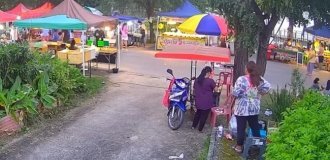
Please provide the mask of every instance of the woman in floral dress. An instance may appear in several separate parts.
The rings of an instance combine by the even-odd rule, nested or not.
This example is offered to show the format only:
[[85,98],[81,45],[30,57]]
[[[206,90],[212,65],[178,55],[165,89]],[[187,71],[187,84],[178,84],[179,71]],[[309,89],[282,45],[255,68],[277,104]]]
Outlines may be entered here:
[[234,108],[234,114],[237,120],[237,144],[234,149],[237,152],[241,153],[243,150],[243,146],[246,135],[245,131],[246,129],[246,123],[248,122],[251,129],[252,129],[252,133],[254,137],[260,137],[260,130],[258,122],[258,117],[260,109],[260,102],[261,96],[268,93],[271,87],[269,83],[263,78],[262,78],[257,69],[256,63],[252,61],[249,61],[246,67],[246,75],[238,78],[236,82],[232,93],[236,100]]

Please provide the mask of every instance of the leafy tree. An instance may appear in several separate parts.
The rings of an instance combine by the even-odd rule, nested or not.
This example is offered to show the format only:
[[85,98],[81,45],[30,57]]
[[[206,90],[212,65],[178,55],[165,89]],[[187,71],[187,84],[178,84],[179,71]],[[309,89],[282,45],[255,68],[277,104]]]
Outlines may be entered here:
[[244,74],[245,68],[246,63],[247,65],[249,55],[253,52],[255,47],[257,44],[257,36],[251,36],[252,33],[258,33],[258,30],[260,27],[256,21],[256,16],[253,12],[252,8],[248,2],[243,0],[222,0],[218,2],[219,6],[220,13],[224,15],[227,19],[229,26],[234,30],[235,34],[235,49],[234,70],[235,70],[234,75],[235,80],[240,76]]
[[[257,63],[262,75],[265,73],[267,61],[266,58],[266,53],[270,38],[276,24],[279,20],[281,18],[289,17],[293,24],[301,23],[302,24],[307,22],[303,19],[302,14],[305,11],[309,11],[313,17],[323,22],[330,19],[329,18],[330,1],[318,0],[313,1],[305,0],[218,0],[218,7],[221,13],[223,13],[227,19],[230,25],[234,30],[237,38],[236,43],[242,41],[243,45],[235,46],[236,53],[235,62],[235,72],[240,75],[244,73],[244,66],[247,60],[241,57],[246,57],[246,53],[240,53],[242,49],[247,47],[250,51],[256,49],[257,49]],[[257,45],[253,45],[252,39],[256,39]],[[240,27],[243,25],[248,26],[243,29]],[[242,15],[242,13],[250,16],[248,17]],[[251,26],[251,22],[256,24]],[[249,29],[249,28],[257,27],[254,29]],[[235,78],[239,77],[236,74]]]
[[182,2],[182,0],[178,0],[174,1],[170,0],[134,0],[134,3],[138,6],[144,9],[146,14],[146,18],[149,19],[150,33],[150,38],[151,42],[154,42],[155,40],[154,27],[154,23],[155,21],[151,19],[156,16],[156,12],[160,7],[162,11],[163,10],[173,9],[175,7],[179,6]]

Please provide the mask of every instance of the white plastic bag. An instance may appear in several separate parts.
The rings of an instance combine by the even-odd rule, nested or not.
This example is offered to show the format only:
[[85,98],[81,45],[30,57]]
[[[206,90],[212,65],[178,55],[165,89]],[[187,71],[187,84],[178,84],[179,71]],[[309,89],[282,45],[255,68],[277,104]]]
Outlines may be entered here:
[[230,120],[229,123],[229,129],[232,135],[235,137],[237,136],[237,123],[236,116],[233,115]]

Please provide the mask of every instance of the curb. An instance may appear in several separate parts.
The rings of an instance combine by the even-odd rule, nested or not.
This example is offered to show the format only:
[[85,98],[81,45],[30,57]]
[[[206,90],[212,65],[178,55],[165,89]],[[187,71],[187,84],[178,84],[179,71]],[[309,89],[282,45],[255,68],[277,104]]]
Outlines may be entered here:
[[218,142],[217,133],[217,128],[215,127],[213,127],[210,139],[210,143],[208,153],[207,160],[217,160],[217,150],[218,146],[217,148],[218,144],[217,146]]

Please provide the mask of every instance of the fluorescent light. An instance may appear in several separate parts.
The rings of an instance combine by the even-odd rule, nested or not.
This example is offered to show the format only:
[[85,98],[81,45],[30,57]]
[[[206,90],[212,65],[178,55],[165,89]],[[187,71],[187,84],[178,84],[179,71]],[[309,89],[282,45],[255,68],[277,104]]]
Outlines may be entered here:
[[174,21],[169,21],[168,24],[171,25],[175,25],[177,23]]
[[127,24],[129,26],[133,25],[133,22],[132,21],[128,21]]
[[107,31],[111,30],[110,29],[110,27],[106,26],[105,29]]

